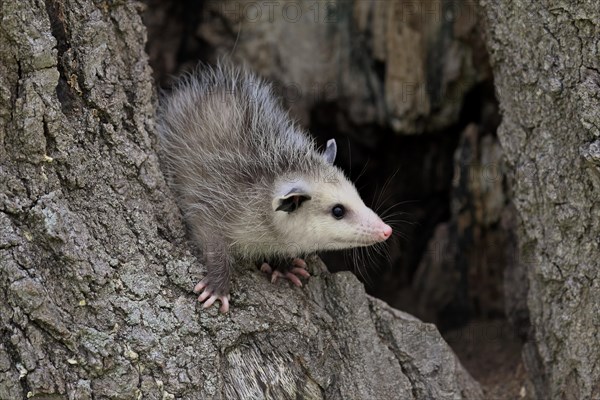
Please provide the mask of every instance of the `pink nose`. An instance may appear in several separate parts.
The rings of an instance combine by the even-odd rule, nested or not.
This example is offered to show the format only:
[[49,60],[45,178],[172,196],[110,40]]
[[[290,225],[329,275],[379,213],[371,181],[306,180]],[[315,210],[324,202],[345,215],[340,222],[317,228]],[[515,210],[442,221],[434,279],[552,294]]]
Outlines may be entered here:
[[382,240],[386,240],[387,239],[391,236],[392,232],[392,228],[388,225],[384,224],[383,230],[380,232],[380,236]]

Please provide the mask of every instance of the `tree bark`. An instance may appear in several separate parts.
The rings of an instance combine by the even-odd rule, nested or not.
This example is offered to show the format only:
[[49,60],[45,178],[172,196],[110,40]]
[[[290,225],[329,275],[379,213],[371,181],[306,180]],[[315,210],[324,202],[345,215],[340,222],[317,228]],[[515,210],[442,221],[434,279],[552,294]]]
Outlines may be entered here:
[[540,2],[521,0],[495,1],[483,0],[482,4],[486,20],[487,40],[494,68],[495,84],[504,117],[498,134],[514,174],[514,199],[522,221],[521,250],[521,265],[526,268],[529,282],[528,302],[532,331],[523,355],[540,399],[600,399],[600,309],[600,248],[600,109],[599,105],[600,77],[600,9],[596,0],[573,2]]
[[283,398],[332,399],[371,398],[433,399],[481,399],[480,387],[466,373],[433,325],[423,323],[365,295],[363,288],[351,274],[329,275],[315,259],[310,264],[316,276],[302,289],[271,284],[253,268],[240,265],[233,279],[232,311],[226,315],[200,309],[190,291],[204,271],[190,249],[179,211],[161,173],[155,151],[154,126],[155,93],[144,49],[145,33],[136,3],[123,2],[0,0],[0,374],[0,398],[113,399]]

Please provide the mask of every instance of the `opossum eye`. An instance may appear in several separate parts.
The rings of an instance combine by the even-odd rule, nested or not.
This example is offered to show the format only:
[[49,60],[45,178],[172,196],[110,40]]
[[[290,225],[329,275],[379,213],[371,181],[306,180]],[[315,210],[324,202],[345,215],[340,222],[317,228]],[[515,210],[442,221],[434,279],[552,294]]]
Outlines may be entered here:
[[340,204],[336,204],[332,209],[331,212],[334,217],[334,218],[338,219],[338,220],[343,218],[345,214],[345,210],[344,206]]

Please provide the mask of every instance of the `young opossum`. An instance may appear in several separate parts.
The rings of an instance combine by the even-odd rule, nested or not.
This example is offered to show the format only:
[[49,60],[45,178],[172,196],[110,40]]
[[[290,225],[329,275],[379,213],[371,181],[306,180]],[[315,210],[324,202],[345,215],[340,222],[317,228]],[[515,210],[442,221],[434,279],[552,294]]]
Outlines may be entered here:
[[218,299],[221,303],[220,312],[227,312],[229,308],[229,289],[232,267],[237,260],[265,261],[261,269],[272,274],[272,281],[282,276],[301,287],[300,277],[309,277],[305,262],[300,257],[319,250],[340,249],[371,245],[386,240],[393,230],[364,204],[354,186],[333,163],[336,155],[336,142],[330,139],[323,153],[317,150],[313,139],[293,122],[274,97],[268,84],[249,72],[227,65],[214,68],[204,67],[182,78],[169,96],[163,99],[159,114],[159,134],[162,151],[183,212],[194,240],[200,245],[206,258],[207,276],[193,289],[206,309]]

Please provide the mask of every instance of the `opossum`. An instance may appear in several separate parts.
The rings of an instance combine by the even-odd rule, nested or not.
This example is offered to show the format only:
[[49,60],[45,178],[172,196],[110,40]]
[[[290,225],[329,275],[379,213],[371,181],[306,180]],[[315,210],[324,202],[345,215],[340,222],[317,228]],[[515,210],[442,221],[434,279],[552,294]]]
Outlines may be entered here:
[[337,149],[335,139],[329,140],[323,153],[317,149],[314,139],[293,122],[274,95],[270,85],[246,69],[220,63],[215,67],[202,66],[178,80],[170,94],[162,98],[159,110],[159,140],[163,159],[193,240],[199,245],[205,255],[206,275],[193,289],[206,309],[219,299],[223,314],[229,310],[230,275],[235,262],[247,260],[263,263],[261,269],[271,274],[272,281],[283,276],[301,287],[300,277],[310,277],[302,257],[320,250],[341,249],[371,245],[389,239],[393,229],[382,221],[376,213],[366,206],[354,186],[339,168],[333,165]]

